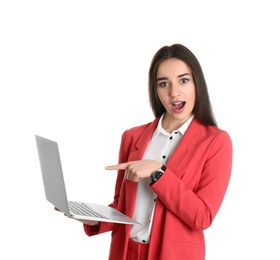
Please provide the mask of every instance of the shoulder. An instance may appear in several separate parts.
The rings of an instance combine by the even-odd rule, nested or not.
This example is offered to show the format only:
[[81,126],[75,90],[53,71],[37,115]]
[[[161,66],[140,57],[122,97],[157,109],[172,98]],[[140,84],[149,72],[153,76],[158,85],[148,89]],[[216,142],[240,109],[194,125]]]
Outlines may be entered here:
[[196,119],[194,119],[191,124],[190,127],[190,132],[197,133],[199,139],[202,140],[208,139],[217,140],[217,139],[220,140],[228,142],[231,142],[231,138],[228,132],[227,131],[216,126],[205,125],[201,123]]
[[125,130],[123,133],[123,135],[128,136],[135,136],[140,135],[147,130],[148,131],[154,131],[154,130],[156,127],[159,120],[159,118],[156,118],[156,119],[152,121],[141,125],[135,126]]
[[232,155],[233,151],[232,142],[231,138],[227,131],[216,126],[210,126],[204,125],[197,120],[193,120],[186,133],[185,142],[193,145],[193,147],[196,151],[200,151],[200,155],[203,154],[208,154],[209,158],[216,158],[222,156],[223,160],[231,160]]
[[127,147],[137,146],[138,143],[140,147],[141,146],[145,146],[150,139],[156,127],[157,127],[158,119],[155,119],[155,120],[148,123],[136,126],[128,129],[124,131],[122,135],[121,142],[123,147],[126,147],[126,149],[130,149]]

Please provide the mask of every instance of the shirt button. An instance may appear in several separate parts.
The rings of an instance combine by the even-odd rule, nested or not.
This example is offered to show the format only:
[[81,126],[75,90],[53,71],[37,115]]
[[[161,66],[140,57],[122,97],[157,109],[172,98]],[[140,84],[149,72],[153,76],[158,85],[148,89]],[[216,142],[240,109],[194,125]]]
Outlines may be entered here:
[[172,140],[174,138],[172,136],[168,139]]
[[164,159],[167,157],[164,155],[161,157]]
[[141,241],[144,243],[146,243],[146,241],[144,240]]
[[156,198],[155,197],[154,202],[156,202]]

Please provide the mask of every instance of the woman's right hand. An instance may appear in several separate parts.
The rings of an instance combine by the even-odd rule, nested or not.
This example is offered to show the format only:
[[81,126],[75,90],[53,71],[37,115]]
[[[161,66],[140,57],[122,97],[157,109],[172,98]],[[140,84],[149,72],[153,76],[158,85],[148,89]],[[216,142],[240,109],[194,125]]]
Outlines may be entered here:
[[99,221],[90,220],[80,219],[74,219],[76,220],[83,223],[84,224],[91,226],[94,226],[99,224]]

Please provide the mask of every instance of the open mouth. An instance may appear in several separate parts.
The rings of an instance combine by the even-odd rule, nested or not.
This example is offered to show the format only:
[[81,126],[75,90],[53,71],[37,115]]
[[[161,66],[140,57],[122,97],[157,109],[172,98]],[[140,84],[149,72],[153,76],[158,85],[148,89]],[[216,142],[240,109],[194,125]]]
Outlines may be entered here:
[[185,105],[186,102],[176,102],[172,104],[173,109],[177,110],[181,110]]

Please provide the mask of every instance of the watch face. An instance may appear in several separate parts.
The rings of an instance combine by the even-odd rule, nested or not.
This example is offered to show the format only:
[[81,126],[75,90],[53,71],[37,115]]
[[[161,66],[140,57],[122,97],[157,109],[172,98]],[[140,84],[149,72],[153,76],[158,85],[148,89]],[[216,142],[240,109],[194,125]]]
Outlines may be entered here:
[[164,171],[161,169],[158,170],[154,172],[153,173],[151,176],[152,181],[156,181],[163,175]]
[[156,171],[155,174],[155,178],[156,180],[161,176],[162,172],[158,171]]

